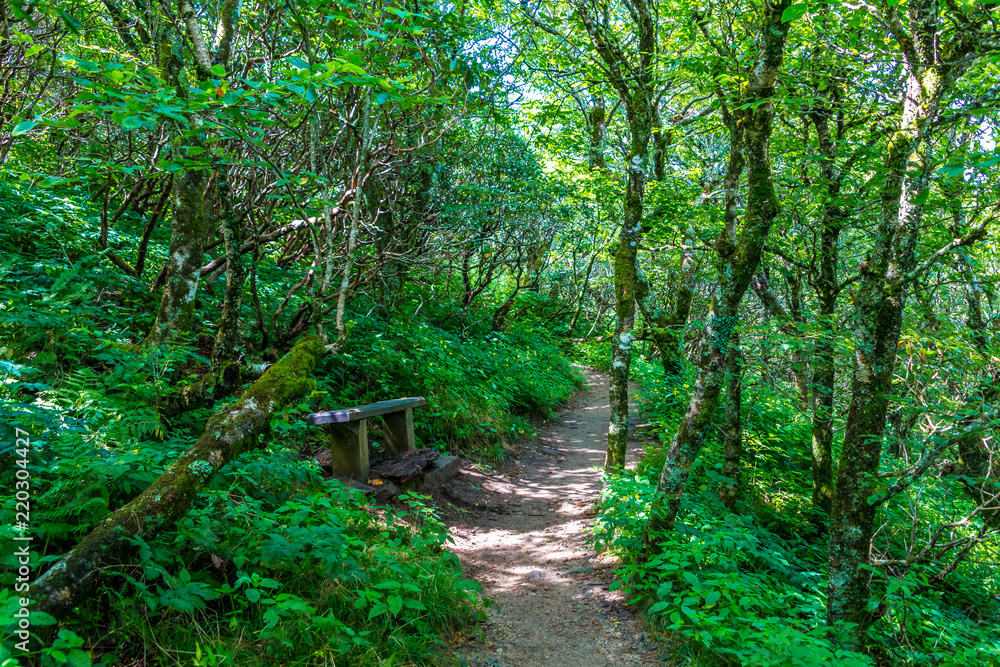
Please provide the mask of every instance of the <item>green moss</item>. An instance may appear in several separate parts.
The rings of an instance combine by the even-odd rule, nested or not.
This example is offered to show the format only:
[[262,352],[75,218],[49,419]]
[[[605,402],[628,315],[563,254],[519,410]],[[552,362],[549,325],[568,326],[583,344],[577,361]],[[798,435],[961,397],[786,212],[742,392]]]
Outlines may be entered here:
[[212,416],[197,443],[165,471],[163,475],[139,496],[107,517],[55,567],[32,586],[39,594],[37,608],[59,618],[94,587],[98,581],[94,571],[118,559],[119,555],[130,549],[130,543],[122,537],[142,537],[172,523],[187,513],[197,493],[221,467],[255,445],[260,435],[267,431],[274,412],[315,388],[315,382],[307,377],[323,355],[323,344],[314,336],[302,340],[284,357],[267,371],[234,405],[224,408]]

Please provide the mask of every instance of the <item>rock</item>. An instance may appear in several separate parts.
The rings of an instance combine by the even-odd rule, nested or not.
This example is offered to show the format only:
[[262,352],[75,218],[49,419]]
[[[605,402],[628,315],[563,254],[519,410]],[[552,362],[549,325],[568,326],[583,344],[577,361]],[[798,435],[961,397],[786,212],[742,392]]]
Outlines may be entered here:
[[461,463],[461,459],[456,456],[445,455],[440,457],[433,461],[423,474],[423,480],[420,488],[424,490],[438,487],[457,476]]
[[577,574],[590,574],[594,572],[594,568],[586,566],[579,566],[568,569],[565,573],[570,575]]
[[376,487],[377,491],[373,499],[378,503],[384,503],[400,494],[400,489],[390,482],[386,482]]
[[535,570],[526,574],[524,578],[529,580],[542,578],[545,575],[540,571]]
[[551,456],[558,456],[560,453],[556,450],[550,448],[544,447],[540,447],[540,452],[546,455]]
[[332,471],[332,452],[329,448],[316,454],[315,459],[318,465],[328,472]]
[[398,484],[404,484],[418,476],[433,462],[441,456],[437,450],[429,448],[413,450],[397,454],[371,468],[371,476],[392,481]]

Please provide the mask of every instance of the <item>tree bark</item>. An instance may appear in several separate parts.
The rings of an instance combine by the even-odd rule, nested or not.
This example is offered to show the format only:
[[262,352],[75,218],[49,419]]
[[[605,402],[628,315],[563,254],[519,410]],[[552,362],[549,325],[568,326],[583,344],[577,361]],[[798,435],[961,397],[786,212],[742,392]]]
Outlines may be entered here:
[[[684,362],[682,341],[683,331],[689,317],[693,298],[693,290],[695,274],[695,264],[692,254],[695,231],[694,226],[689,226],[684,233],[682,244],[681,267],[681,276],[674,298],[673,312],[667,312],[661,308],[649,282],[641,271],[637,271],[636,302],[643,316],[650,328],[652,338],[660,357],[665,376],[674,378],[683,372]],[[703,194],[703,201],[709,200]]]
[[[720,274],[719,297],[710,309],[706,324],[706,343],[691,400],[670,447],[659,479],[657,496],[651,508],[649,522],[650,536],[658,530],[672,529],[691,467],[701,450],[725,380],[726,361],[734,329],[737,323],[739,304],[758,266],[765,241],[780,208],[775,194],[769,154],[769,142],[772,126],[774,88],[783,58],[789,23],[781,19],[788,2],[784,1],[767,6],[763,27],[761,49],[755,61],[742,106],[735,117],[726,112],[731,135],[730,167],[726,179],[726,226],[716,242]],[[736,187],[744,160],[743,151],[749,177],[746,209],[740,231],[735,228],[735,198],[729,195]]]
[[742,446],[742,429],[741,410],[743,359],[738,332],[733,332],[726,362],[726,392],[725,415],[723,424],[724,440],[724,459],[722,475],[732,480],[732,483],[724,485],[720,493],[720,498],[730,511],[735,511],[738,500],[743,493],[741,468]]
[[631,140],[626,162],[626,185],[623,222],[620,232],[614,263],[616,326],[612,342],[612,357],[610,373],[610,419],[605,469],[610,472],[624,469],[628,435],[628,384],[635,318],[636,265],[637,253],[642,234],[642,221],[650,139],[655,118],[655,92],[653,85],[652,59],[656,49],[656,28],[653,11],[647,0],[634,0],[632,15],[636,30],[637,63],[629,62],[619,41],[606,24],[595,21],[586,2],[579,0],[575,3],[576,11],[605,67],[605,71],[625,107]]
[[[905,57],[906,82],[899,128],[889,140],[883,172],[886,178],[881,189],[881,204],[874,247],[863,268],[851,324],[855,351],[850,402],[832,509],[829,558],[828,617],[838,647],[858,651],[865,649],[865,632],[874,620],[869,607],[870,573],[861,567],[869,564],[877,509],[877,476],[890,397],[893,391],[893,374],[908,284],[915,269],[922,211],[917,195],[930,185],[926,149],[932,123],[945,92],[969,64],[970,36],[961,32],[950,41],[939,43],[937,5],[931,0],[912,0],[907,7],[908,25],[904,28],[897,9],[888,7],[886,18]],[[850,630],[841,623],[852,623]]]
[[166,342],[176,333],[183,333],[192,330],[202,261],[205,232],[204,209],[205,172],[199,169],[189,169],[176,176],[173,188],[173,207],[169,253],[162,297],[156,320],[149,337],[149,343],[156,344]]
[[821,160],[821,171],[825,190],[820,233],[819,270],[815,285],[819,306],[816,324],[819,330],[814,343],[812,364],[813,368],[812,389],[814,405],[811,442],[812,456],[812,504],[828,516],[832,510],[833,486],[833,423],[836,380],[835,351],[837,304],[840,292],[838,282],[839,238],[846,216],[838,201],[844,172],[838,173],[835,164],[835,144],[829,128],[830,109],[825,108],[812,113],[811,119],[816,130]]
[[604,96],[599,94],[592,94],[591,99],[591,105],[587,115],[587,121],[590,131],[588,160],[590,170],[607,171],[607,165],[604,153],[605,136],[607,124],[607,111]]
[[166,470],[161,477],[140,495],[108,516],[75,547],[32,584],[34,609],[62,618],[97,587],[103,569],[121,561],[130,550],[128,538],[151,536],[169,528],[187,513],[197,494],[219,469],[245,452],[257,447],[262,437],[267,434],[274,414],[313,390],[316,382],[307,377],[323,356],[323,348],[318,338],[310,337],[302,340],[283,358],[273,366],[233,404],[218,411],[210,418],[198,442]]
[[223,307],[212,353],[212,364],[216,367],[225,362],[231,361],[240,338],[239,329],[243,290],[246,272],[242,259],[242,224],[236,217],[232,207],[230,181],[224,176],[218,187],[217,200],[220,204],[226,259],[226,280]]

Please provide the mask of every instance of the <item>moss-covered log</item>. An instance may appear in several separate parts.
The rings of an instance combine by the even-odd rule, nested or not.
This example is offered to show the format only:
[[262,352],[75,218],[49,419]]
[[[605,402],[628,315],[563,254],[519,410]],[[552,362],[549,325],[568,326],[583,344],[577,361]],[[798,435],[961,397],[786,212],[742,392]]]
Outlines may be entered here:
[[73,549],[31,585],[33,608],[60,618],[97,586],[102,568],[121,561],[130,549],[128,538],[150,536],[170,527],[187,513],[197,494],[219,469],[245,452],[256,447],[261,437],[268,432],[271,419],[277,411],[315,389],[315,381],[307,378],[323,354],[323,346],[317,337],[302,339],[284,358],[273,366],[233,404],[216,412],[209,420],[204,432],[196,444],[167,469],[161,477],[139,496],[107,517]]
[[230,393],[239,385],[250,378],[244,378],[243,367],[237,362],[223,363],[218,369],[211,370],[195,382],[179,389],[164,397],[160,406],[159,411],[162,416],[169,419],[174,416],[190,410],[205,406],[216,400],[223,398]]

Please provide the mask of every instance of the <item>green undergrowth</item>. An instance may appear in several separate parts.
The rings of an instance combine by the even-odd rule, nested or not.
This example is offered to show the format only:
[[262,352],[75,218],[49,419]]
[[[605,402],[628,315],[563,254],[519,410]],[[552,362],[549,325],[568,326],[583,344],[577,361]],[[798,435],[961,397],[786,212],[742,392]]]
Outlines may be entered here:
[[611,346],[610,341],[601,341],[589,340],[582,342],[576,343],[570,351],[570,355],[581,364],[607,372],[610,368],[611,352]]
[[[299,459],[299,448],[317,433],[301,417],[316,407],[306,400],[274,418],[271,437],[257,450],[224,468],[198,497],[192,511],[173,529],[146,541],[133,540],[133,557],[121,567],[103,572],[100,592],[65,622],[40,656],[42,664],[144,664],[345,665],[428,664],[441,658],[441,637],[480,618],[475,585],[463,580],[455,557],[445,549],[448,533],[418,496],[394,510],[370,506],[362,495],[335,482],[323,483],[316,465]],[[60,375],[23,364],[5,363],[7,379],[1,390],[4,423],[30,435],[27,470],[31,480],[32,563],[35,573],[54,562],[109,513],[138,495],[193,443],[214,405],[165,421],[155,411],[156,393],[166,390],[163,369],[188,363],[197,353],[188,348],[134,351],[108,344],[74,351],[82,363]],[[13,596],[16,556],[3,554],[1,606],[7,620],[18,604]],[[16,470],[13,432],[2,432],[0,484],[13,489]],[[4,494],[0,535],[11,544],[16,497]],[[7,625],[3,651],[14,649]],[[39,629],[46,619],[36,613],[32,623]]]
[[[463,452],[484,461],[504,458],[510,441],[531,435],[531,417],[548,415],[582,383],[542,321],[523,316],[502,331],[493,331],[489,317],[497,297],[487,294],[482,306],[449,319],[441,315],[454,303],[421,310],[418,293],[388,321],[378,318],[360,296],[348,313],[350,334],[341,353],[328,355],[314,373],[318,389],[274,418],[260,448],[225,467],[197,497],[194,507],[177,526],[145,541],[134,539],[130,561],[101,573],[100,590],[54,631],[32,661],[44,664],[253,665],[426,665],[444,661],[443,638],[481,618],[482,608],[476,585],[463,579],[455,558],[446,548],[450,537],[422,497],[414,496],[389,508],[371,505],[362,495],[335,482],[324,483],[309,455],[326,445],[324,430],[305,424],[309,412],[407,396],[426,396],[428,405],[414,411],[419,445]],[[32,578],[57,561],[106,516],[137,496],[198,439],[210,414],[234,399],[230,397],[177,414],[161,409],[171,395],[205,375],[215,313],[208,304],[199,313],[199,334],[160,348],[140,345],[153,320],[158,301],[147,285],[165,256],[165,235],[154,235],[144,281],[126,277],[95,252],[100,210],[82,192],[29,189],[7,182],[0,184],[0,243],[13,250],[0,264],[0,485],[15,489],[15,426],[31,439],[26,468],[31,480]],[[272,310],[299,276],[261,259],[260,297]],[[18,604],[14,591],[17,560],[10,549],[0,556],[0,609],[7,620]],[[0,504],[0,538],[11,544],[17,497],[5,493]],[[263,361],[263,345],[253,329],[245,331],[240,352],[247,364]],[[135,245],[137,226],[125,219],[111,242],[126,249]],[[0,664],[14,651],[13,627],[4,621]],[[244,297],[245,321],[253,321],[250,293]],[[50,619],[36,613],[31,624],[40,631]],[[371,441],[381,440],[376,419]]]
[[[150,540],[134,539],[135,559],[104,574],[104,594],[82,606],[60,631],[63,648],[54,643],[41,653],[42,664],[59,664],[73,643],[87,651],[94,664],[128,664],[140,659],[146,664],[321,665],[427,664],[440,657],[441,636],[481,618],[476,584],[462,579],[456,557],[444,549],[450,537],[420,496],[409,496],[399,510],[372,509],[361,493],[335,482],[324,483],[315,468],[284,451],[257,452],[224,469],[199,496],[195,508],[174,528]],[[4,592],[0,603],[11,613],[16,602]]]
[[[594,537],[598,548],[615,554],[622,560],[617,582],[653,628],[663,633],[670,655],[668,664],[790,666],[877,664],[869,656],[834,650],[827,637],[826,614],[827,548],[825,531],[816,527],[826,520],[810,510],[809,444],[810,424],[788,395],[767,384],[744,386],[745,494],[736,513],[729,512],[718,499],[718,489],[729,480],[721,476],[722,435],[713,428],[700,457],[694,464],[675,531],[654,536],[655,548],[647,555],[643,548],[643,534],[665,452],[687,406],[694,372],[668,383],[653,360],[636,359],[632,377],[640,384],[643,419],[657,424],[658,446],[649,447],[634,473],[610,479],[602,497]],[[996,573],[973,562],[962,564],[946,585],[915,593],[934,573],[917,567],[896,577],[872,571],[886,597],[871,602],[885,614],[869,631],[869,642],[884,665],[1000,665],[1000,647],[993,630],[1000,619]],[[921,502],[945,505],[951,499],[927,493]],[[883,518],[889,530],[894,521],[906,521],[889,513]]]
[[464,336],[426,321],[391,323],[368,320],[354,326],[350,344],[342,355],[329,359],[319,384],[329,394],[329,406],[340,407],[406,396],[426,396],[428,405],[414,411],[415,431],[419,443],[426,446],[440,445],[479,458],[494,460],[505,458],[509,442],[533,435],[530,416],[547,417],[582,384],[582,376],[574,370],[557,346],[557,341],[543,329],[516,324],[503,333],[490,330]]

